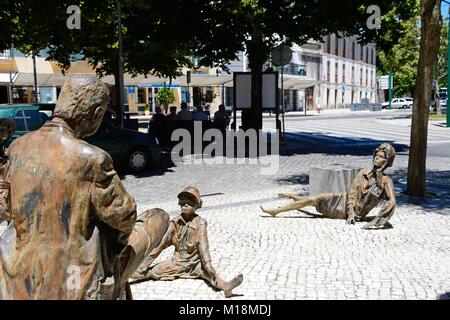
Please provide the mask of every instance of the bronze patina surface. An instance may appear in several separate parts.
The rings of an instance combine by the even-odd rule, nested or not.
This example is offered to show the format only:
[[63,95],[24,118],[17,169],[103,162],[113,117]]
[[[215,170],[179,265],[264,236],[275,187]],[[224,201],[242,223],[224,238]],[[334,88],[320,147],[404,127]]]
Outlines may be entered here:
[[116,299],[124,297],[128,278],[136,269],[146,254],[158,245],[169,224],[168,214],[162,210],[153,209],[136,218],[136,206],[134,198],[127,193],[114,169],[111,157],[104,151],[80,139],[96,132],[102,120],[109,97],[108,89],[101,81],[88,78],[68,80],[63,87],[54,112],[54,118],[37,131],[31,132],[15,140],[7,151],[9,164],[5,177],[9,185],[10,201],[5,210],[11,214],[11,221],[0,240],[0,299]]
[[[228,282],[219,277],[213,267],[209,250],[209,243],[207,233],[207,221],[195,213],[202,205],[202,203],[198,189],[194,187],[187,187],[178,195],[179,203],[182,213],[171,220],[170,225],[159,246],[151,252],[151,253],[133,276],[136,279],[169,280],[180,278],[194,279],[199,278],[203,279],[219,290],[223,290],[226,297],[230,297],[233,289],[241,284],[244,277],[240,274]],[[172,245],[176,248],[172,258],[152,266],[151,265],[156,258],[163,250]]]
[[307,206],[311,206],[315,207],[317,211],[327,218],[342,219],[346,219],[348,224],[354,224],[356,220],[361,220],[382,201],[386,202],[378,214],[374,219],[364,226],[364,228],[379,227],[383,227],[393,214],[396,206],[396,199],[392,179],[385,175],[384,172],[388,167],[392,166],[395,156],[395,150],[391,144],[383,143],[373,151],[373,167],[370,169],[365,169],[361,170],[346,193],[328,193],[322,194],[312,197],[305,197],[294,194],[280,194],[280,196],[294,200],[294,203],[275,209],[270,209],[260,208],[265,212],[275,216],[280,213],[292,210],[297,210]]

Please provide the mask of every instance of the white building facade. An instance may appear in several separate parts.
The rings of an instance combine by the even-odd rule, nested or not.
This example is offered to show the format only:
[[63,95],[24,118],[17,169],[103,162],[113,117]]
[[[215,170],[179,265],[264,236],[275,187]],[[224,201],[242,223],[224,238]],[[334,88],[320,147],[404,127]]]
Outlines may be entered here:
[[376,50],[374,44],[361,45],[356,41],[355,37],[340,38],[333,34],[325,37],[322,47],[322,77],[318,95],[321,98],[315,102],[323,108],[328,109],[348,107],[353,103],[360,103],[366,101],[376,103]]
[[[352,103],[366,102],[376,103],[376,50],[374,44],[363,45],[358,43],[355,37],[341,37],[331,34],[323,38],[323,42],[310,41],[301,46],[295,44],[291,45],[292,55],[291,63],[283,67],[285,78],[295,78],[309,82],[316,82],[313,86],[300,90],[285,90],[284,99],[286,110],[304,110],[305,106],[309,110],[318,108],[327,109],[349,108]],[[240,53],[237,59],[228,65],[230,72],[248,72],[248,58],[244,53]],[[264,68],[272,67],[269,60]],[[230,99],[226,99],[227,105],[231,105]]]

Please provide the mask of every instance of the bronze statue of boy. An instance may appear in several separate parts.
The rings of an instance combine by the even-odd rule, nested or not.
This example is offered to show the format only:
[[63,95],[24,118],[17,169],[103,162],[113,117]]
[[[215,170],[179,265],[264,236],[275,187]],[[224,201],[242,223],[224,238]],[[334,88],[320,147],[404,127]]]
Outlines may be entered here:
[[336,219],[346,219],[348,224],[353,224],[357,221],[361,220],[383,200],[386,202],[376,217],[362,228],[383,227],[393,214],[396,206],[396,199],[392,179],[385,175],[384,172],[387,168],[392,166],[395,156],[395,150],[391,144],[383,143],[373,151],[373,165],[372,169],[365,169],[361,170],[353,181],[347,193],[326,193],[311,197],[304,197],[294,194],[280,194],[280,196],[294,200],[294,203],[275,209],[266,209],[261,207],[262,211],[270,214],[275,217],[279,213],[293,210],[297,210],[307,206],[312,206],[325,217]]
[[[202,202],[198,189],[194,187],[186,187],[178,196],[181,214],[171,220],[170,225],[159,246],[155,249],[151,253],[133,276],[136,279],[169,280],[173,280],[179,278],[191,279],[200,278],[205,280],[218,289],[223,290],[226,297],[231,297],[233,289],[241,284],[243,280],[242,274],[238,275],[230,281],[225,281],[218,276],[212,265],[207,234],[207,222],[201,217],[196,214],[196,210],[202,207]],[[176,246],[174,256],[170,259],[157,264],[151,267],[152,263],[163,250],[172,245]]]

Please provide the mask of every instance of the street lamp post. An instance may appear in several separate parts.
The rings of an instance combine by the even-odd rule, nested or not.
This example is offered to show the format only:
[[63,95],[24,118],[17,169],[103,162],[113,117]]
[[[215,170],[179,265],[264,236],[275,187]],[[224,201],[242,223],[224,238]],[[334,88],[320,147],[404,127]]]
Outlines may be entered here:
[[[448,50],[447,61],[447,102],[446,121],[446,126],[450,128],[450,120],[449,103],[450,81],[450,63],[449,65],[450,59],[450,50]],[[448,28],[447,32],[448,34],[448,46],[450,43],[450,2],[445,0],[442,0],[442,2],[447,3],[445,4],[449,5],[448,10],[448,14],[447,18]]]
[[[449,103],[450,81],[450,51],[448,48],[447,65],[447,101],[446,120],[446,126],[450,128],[450,120]],[[443,1],[449,4],[448,11],[448,22],[447,20],[448,26],[448,31],[447,29],[448,37],[448,46],[450,43],[450,3],[446,1]]]
[[123,66],[123,62],[122,39],[122,31],[121,10],[121,6],[120,1],[117,1],[118,21],[118,75],[119,89],[120,111],[120,124],[123,129],[124,125],[124,85]]

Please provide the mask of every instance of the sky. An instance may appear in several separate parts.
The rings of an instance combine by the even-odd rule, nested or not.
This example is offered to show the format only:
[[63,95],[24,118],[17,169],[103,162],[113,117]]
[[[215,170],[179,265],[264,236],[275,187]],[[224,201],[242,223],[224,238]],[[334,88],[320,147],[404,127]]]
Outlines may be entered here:
[[441,7],[441,13],[443,17],[447,18],[448,16],[448,6],[450,5],[446,4],[448,3],[442,2]]

